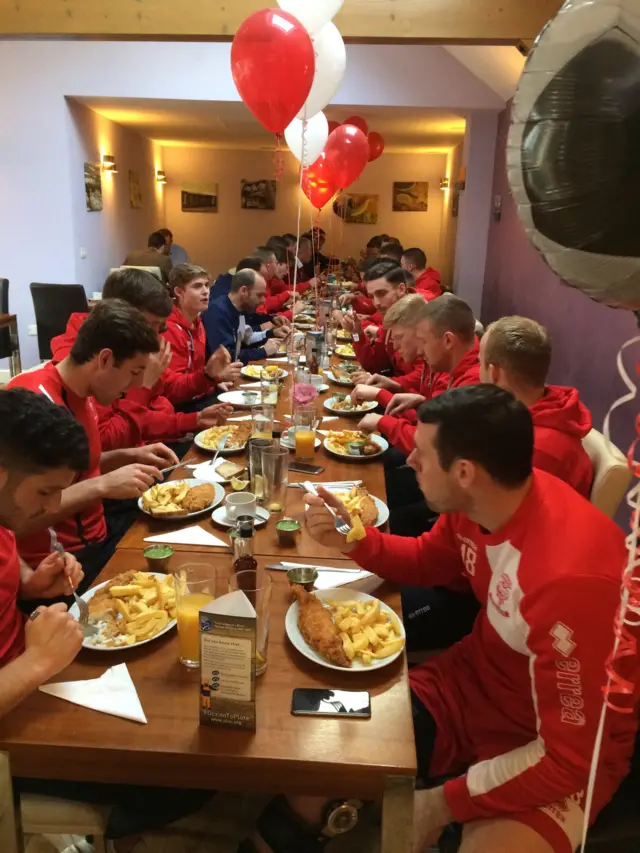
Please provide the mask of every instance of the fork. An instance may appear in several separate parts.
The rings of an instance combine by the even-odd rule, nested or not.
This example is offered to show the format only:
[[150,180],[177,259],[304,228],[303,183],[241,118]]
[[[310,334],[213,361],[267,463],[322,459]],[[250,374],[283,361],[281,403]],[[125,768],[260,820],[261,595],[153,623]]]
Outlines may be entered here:
[[[351,526],[342,520],[336,513],[334,509],[325,502],[325,506],[334,518],[337,531],[342,534],[347,534],[351,530]],[[319,496],[315,486],[309,481],[305,481],[302,485],[306,492],[315,496]]]
[[[79,623],[82,627],[84,636],[87,637],[92,636],[98,633],[98,629],[89,623],[89,610],[87,602],[78,595],[75,589],[72,586],[72,592],[79,611]],[[64,559],[65,555],[64,547],[59,541],[56,533],[53,528],[49,528],[52,551],[58,554]]]

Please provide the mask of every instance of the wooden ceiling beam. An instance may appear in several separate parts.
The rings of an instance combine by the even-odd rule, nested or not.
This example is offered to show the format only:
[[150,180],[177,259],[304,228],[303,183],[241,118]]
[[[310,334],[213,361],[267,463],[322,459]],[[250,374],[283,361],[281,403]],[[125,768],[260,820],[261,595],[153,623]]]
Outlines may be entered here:
[[[171,0],[0,0],[0,37],[47,37],[164,40],[228,40],[246,17],[266,5],[275,5],[272,0],[209,0],[202,2]],[[533,39],[561,4],[561,0],[347,0],[335,20],[345,40],[365,42],[414,41],[435,43],[482,44],[512,44]]]

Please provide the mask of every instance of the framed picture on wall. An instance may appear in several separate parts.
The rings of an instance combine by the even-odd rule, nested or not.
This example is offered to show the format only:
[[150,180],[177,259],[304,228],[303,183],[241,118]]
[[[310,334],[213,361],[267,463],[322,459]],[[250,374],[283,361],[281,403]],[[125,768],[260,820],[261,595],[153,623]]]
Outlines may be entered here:
[[138,175],[135,171],[129,170],[129,195],[131,208],[140,209],[143,207],[142,200],[142,194]]
[[418,181],[416,182],[393,182],[392,205],[393,212],[428,212],[428,197],[429,183],[425,181]]
[[191,182],[182,184],[181,195],[181,208],[183,212],[218,212],[218,183]]
[[379,197],[377,194],[347,193],[342,192],[335,200],[332,205],[334,213],[346,223],[353,224],[365,224],[369,225],[376,224],[378,220],[378,205]]
[[241,182],[241,208],[255,210],[274,210],[276,206],[276,181],[266,179],[251,181],[243,179]]
[[84,163],[84,179],[85,185],[86,207],[87,211],[101,211],[103,208],[103,201],[101,183],[101,169],[100,164]]

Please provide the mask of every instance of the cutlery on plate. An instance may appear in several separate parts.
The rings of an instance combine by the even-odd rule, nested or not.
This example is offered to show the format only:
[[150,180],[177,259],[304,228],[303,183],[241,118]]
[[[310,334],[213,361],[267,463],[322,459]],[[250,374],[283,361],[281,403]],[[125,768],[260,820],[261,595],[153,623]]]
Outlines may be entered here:
[[[343,487],[344,489],[348,489],[352,487],[362,485],[362,480],[358,480],[354,481],[334,481],[324,482],[318,481],[313,484],[316,485],[320,485],[323,487],[331,490],[337,487]],[[295,483],[289,483],[287,487],[294,488],[305,489],[305,484],[302,482],[297,482]]]
[[[347,534],[351,529],[351,525],[343,521],[337,514],[332,507],[325,502],[324,504],[326,508],[334,518],[337,531],[342,534]],[[308,493],[318,497],[317,491],[313,483],[306,480],[303,486]]]
[[[98,633],[98,629],[89,623],[89,610],[87,602],[79,596],[73,587],[72,592],[79,611],[79,623],[82,627],[84,636],[87,637],[92,636]],[[49,528],[52,551],[58,554],[64,559],[65,555],[64,547],[59,541],[56,533],[53,528]],[[71,584],[70,578],[69,583]]]
[[319,571],[321,571],[355,573],[359,573],[362,569],[352,568],[343,568],[306,564],[293,564],[281,563],[279,564],[270,564],[266,565],[266,568],[272,570],[287,571],[292,568],[297,568],[301,567],[306,568],[313,568]]

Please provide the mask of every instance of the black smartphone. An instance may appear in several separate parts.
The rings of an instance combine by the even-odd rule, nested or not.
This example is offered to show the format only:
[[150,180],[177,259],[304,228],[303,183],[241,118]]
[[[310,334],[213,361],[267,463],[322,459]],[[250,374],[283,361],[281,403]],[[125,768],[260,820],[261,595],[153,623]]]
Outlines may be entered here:
[[289,470],[295,472],[316,475],[321,473],[325,470],[323,467],[301,462],[295,457],[289,465]]
[[293,690],[291,715],[313,715],[340,717],[371,718],[371,700],[368,692],[306,688],[297,688]]

